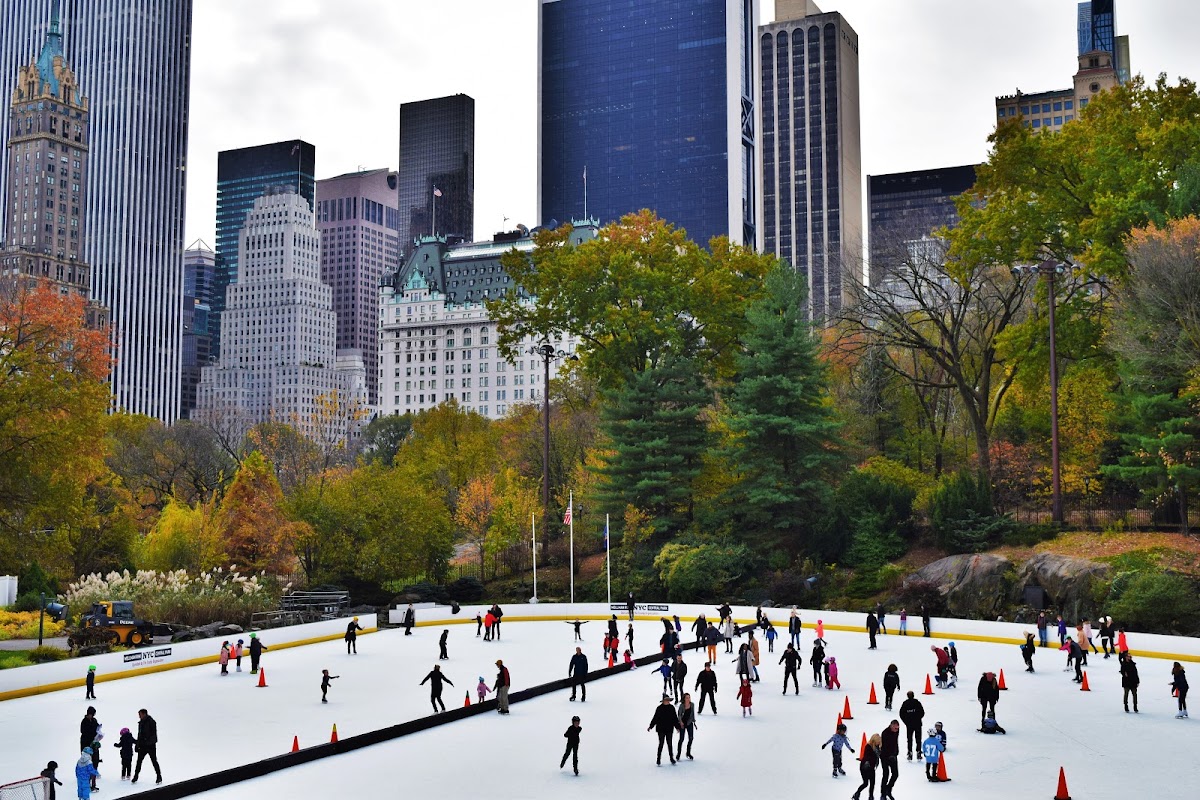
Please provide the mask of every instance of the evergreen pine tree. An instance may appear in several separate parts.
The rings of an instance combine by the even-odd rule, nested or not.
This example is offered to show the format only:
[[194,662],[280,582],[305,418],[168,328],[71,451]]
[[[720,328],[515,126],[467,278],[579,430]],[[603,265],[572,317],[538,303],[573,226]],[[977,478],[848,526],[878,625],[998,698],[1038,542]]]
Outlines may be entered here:
[[818,529],[829,505],[831,476],[843,461],[838,444],[839,425],[829,404],[825,366],[819,361],[813,327],[806,317],[807,288],[802,275],[783,264],[767,275],[765,296],[748,307],[744,350],[737,359],[737,374],[728,398],[728,426],[733,436],[730,458],[739,479],[727,495],[726,512],[740,534],[764,546],[798,552]]

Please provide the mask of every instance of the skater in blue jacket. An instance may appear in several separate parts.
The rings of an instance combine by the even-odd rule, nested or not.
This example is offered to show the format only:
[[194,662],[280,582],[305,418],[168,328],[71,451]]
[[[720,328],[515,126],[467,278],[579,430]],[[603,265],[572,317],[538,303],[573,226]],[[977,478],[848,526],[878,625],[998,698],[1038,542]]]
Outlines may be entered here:
[[92,790],[92,782],[100,776],[92,761],[93,750],[89,747],[84,747],[75,768],[77,784],[77,795],[80,800],[89,800]]
[[853,754],[855,751],[846,736],[847,727],[843,724],[839,724],[834,735],[833,735],[822,745],[822,749],[831,744],[833,745],[832,749],[833,769],[832,774],[835,779],[840,775],[845,777],[846,773],[842,768],[842,749],[847,747]]
[[932,782],[938,782],[937,771],[940,753],[944,751],[944,746],[935,729],[931,728],[927,730],[928,738],[922,743],[922,753],[925,759],[927,779]]

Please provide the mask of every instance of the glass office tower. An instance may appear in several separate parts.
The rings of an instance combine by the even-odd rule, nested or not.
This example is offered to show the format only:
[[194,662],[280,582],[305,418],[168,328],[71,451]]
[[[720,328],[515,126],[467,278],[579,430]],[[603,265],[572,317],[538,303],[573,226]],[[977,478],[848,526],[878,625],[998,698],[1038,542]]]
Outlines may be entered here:
[[315,146],[301,140],[292,140],[220,152],[218,156],[215,266],[209,330],[212,340],[212,355],[214,359],[220,356],[221,315],[226,306],[226,287],[237,282],[239,273],[238,235],[257,199],[276,187],[290,187],[308,202],[310,210],[315,209]]
[[[192,0],[0,0],[0,96],[10,99],[19,67],[38,51],[56,6],[60,9],[64,52],[90,102],[89,178],[83,200],[89,223],[82,259],[91,265],[91,297],[109,309],[115,360],[111,378],[114,407],[172,422],[179,412],[183,244]],[[8,141],[8,119],[0,117],[0,141]]]
[[473,239],[474,146],[474,99],[466,95],[459,95],[402,104],[400,111],[399,169],[398,174],[399,241],[402,252],[413,253],[413,239],[433,233],[461,237],[468,242]]
[[756,244],[755,30],[758,12],[754,0],[657,0],[633,3],[614,0],[542,0],[539,37],[539,225],[592,217],[604,224],[645,207],[686,230],[692,239],[703,244],[718,234],[752,246]]

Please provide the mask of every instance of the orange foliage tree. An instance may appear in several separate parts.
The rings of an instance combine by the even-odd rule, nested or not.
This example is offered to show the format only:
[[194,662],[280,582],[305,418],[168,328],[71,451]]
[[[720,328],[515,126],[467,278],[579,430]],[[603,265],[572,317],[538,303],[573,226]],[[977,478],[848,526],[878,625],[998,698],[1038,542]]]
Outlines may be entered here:
[[216,525],[221,534],[228,563],[244,571],[266,571],[272,574],[290,574],[295,565],[294,544],[300,532],[297,524],[288,519],[283,509],[283,493],[270,465],[260,452],[254,451],[244,459],[223,499],[217,515]]

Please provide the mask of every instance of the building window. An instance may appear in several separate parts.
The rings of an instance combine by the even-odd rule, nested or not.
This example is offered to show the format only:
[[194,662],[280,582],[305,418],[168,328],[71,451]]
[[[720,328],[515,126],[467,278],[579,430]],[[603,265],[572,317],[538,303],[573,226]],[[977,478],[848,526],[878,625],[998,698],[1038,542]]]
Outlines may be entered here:
[[1061,126],[1063,123],[1063,117],[1061,116],[1058,116],[1054,117],[1054,124],[1057,126]]
[[1040,128],[1041,126],[1041,120],[1039,119],[1034,119],[1032,122],[1032,127],[1035,128]]

